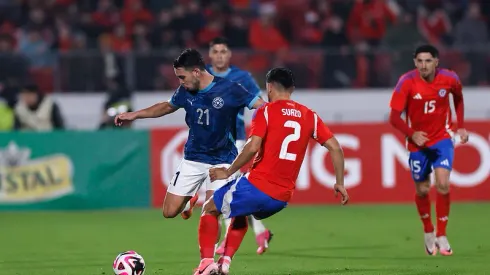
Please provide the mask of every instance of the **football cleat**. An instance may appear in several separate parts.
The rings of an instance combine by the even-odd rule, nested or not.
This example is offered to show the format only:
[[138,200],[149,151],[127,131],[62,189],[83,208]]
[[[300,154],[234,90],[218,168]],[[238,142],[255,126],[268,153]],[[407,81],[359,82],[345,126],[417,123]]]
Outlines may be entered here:
[[429,232],[431,233],[424,233],[425,250],[428,255],[435,256],[437,253],[436,241],[436,237],[434,232]]
[[181,215],[184,220],[185,220],[189,219],[192,215],[193,209],[198,199],[198,195],[197,194],[189,200],[190,204],[190,209],[187,210],[182,212]]

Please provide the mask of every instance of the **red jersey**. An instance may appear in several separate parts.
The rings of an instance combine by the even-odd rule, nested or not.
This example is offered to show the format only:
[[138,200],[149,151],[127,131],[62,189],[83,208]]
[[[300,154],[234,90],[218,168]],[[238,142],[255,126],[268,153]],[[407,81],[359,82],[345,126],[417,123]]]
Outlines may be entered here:
[[[453,94],[454,98],[462,98],[462,86],[459,78],[455,72],[445,69],[437,69],[433,82],[429,83],[422,79],[419,74],[418,70],[413,70],[401,76],[393,92],[390,104],[391,109],[406,113],[406,121],[409,127],[415,131],[422,131],[426,133],[429,140],[424,146],[431,146],[443,139],[451,138],[451,133],[452,121],[449,94]],[[408,150],[412,152],[420,149],[409,137],[408,142]]]
[[310,138],[315,139],[318,143],[323,144],[333,136],[333,135],[317,114],[308,108],[292,100],[279,100],[266,104],[257,110],[252,121],[251,136],[257,136],[263,138],[262,146],[251,167],[248,177],[249,181],[260,190],[275,199],[282,201],[289,201],[295,188],[295,183],[305,155]]

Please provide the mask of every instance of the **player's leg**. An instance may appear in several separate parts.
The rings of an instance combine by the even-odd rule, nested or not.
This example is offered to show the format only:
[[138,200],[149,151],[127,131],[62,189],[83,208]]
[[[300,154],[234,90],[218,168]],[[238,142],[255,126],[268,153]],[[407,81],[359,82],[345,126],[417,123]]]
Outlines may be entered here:
[[438,152],[438,158],[433,164],[435,176],[435,186],[437,191],[436,206],[436,212],[437,220],[436,229],[437,245],[441,254],[447,256],[452,255],[453,252],[447,238],[446,231],[450,209],[450,182],[449,182],[454,156],[454,148],[451,140],[447,139],[442,141],[435,145]]
[[224,242],[225,246],[223,254],[218,261],[221,274],[228,274],[232,259],[239,248],[248,229],[248,225],[247,216],[260,210],[262,202],[261,199],[261,195],[255,187],[253,187],[246,177],[242,177],[236,179],[215,191],[212,202],[215,208],[222,213],[225,218],[231,218],[231,224],[228,228]]
[[410,153],[409,164],[413,180],[414,180],[416,189],[415,200],[418,213],[423,225],[425,249],[427,254],[432,255],[436,255],[437,252],[436,247],[436,238],[433,224],[431,218],[431,204],[429,194],[431,183],[430,179],[431,167],[431,162],[429,158],[429,152],[419,151]]
[[[195,195],[203,183],[207,176],[207,166],[204,164],[186,160],[182,160],[168,187],[164,201],[162,210],[164,218],[174,218],[179,214],[192,209],[191,205],[196,203]],[[190,217],[189,212],[187,218]]]
[[200,251],[200,255],[201,259],[198,267],[195,272],[195,275],[202,274],[218,274],[218,266],[214,260],[216,239],[219,237],[219,223],[218,219],[220,214],[217,210],[212,201],[212,196],[204,203],[202,213],[199,221],[198,232],[198,239]]
[[[214,262],[215,248],[216,241],[219,236],[219,217],[222,213],[220,211],[221,207],[218,208],[215,204],[213,195],[204,203],[202,212],[199,223],[198,232],[198,241],[199,243],[201,260],[195,274],[202,274],[200,272],[204,272],[208,270],[216,271],[218,267]],[[233,181],[215,191],[218,197],[223,198],[225,193],[236,183]],[[207,196],[213,191],[207,191]]]
[[[226,218],[222,215],[220,217],[222,224],[221,223],[221,228],[225,233],[225,235],[223,239],[219,245],[217,246],[216,253],[220,255],[223,255],[224,251],[226,235],[226,233],[231,223],[231,218]],[[235,145],[238,151],[238,153],[240,153],[244,146],[246,142],[246,140],[236,140]],[[239,178],[242,174],[242,172],[241,171],[237,171],[234,176],[235,178]]]
[[[233,179],[238,178],[233,175],[228,179],[211,182],[209,177],[207,177],[205,181],[206,187],[206,201],[213,195],[214,191],[225,185],[230,181]],[[220,220],[225,223],[224,224],[223,226],[220,226],[218,237],[216,241],[216,253],[221,255],[223,253],[224,249],[224,244],[222,241],[221,245],[218,245],[219,241],[219,236],[221,236],[222,229],[224,231],[226,236],[226,234],[227,230],[230,225],[231,219],[225,218],[222,216],[220,216]],[[227,164],[219,164],[212,167],[228,167],[231,165]]]
[[266,252],[273,235],[271,231],[266,228],[262,221],[256,219],[253,215],[249,215],[251,216],[248,216],[248,220],[250,227],[254,230],[256,242],[258,246],[257,250],[257,254],[261,255]]

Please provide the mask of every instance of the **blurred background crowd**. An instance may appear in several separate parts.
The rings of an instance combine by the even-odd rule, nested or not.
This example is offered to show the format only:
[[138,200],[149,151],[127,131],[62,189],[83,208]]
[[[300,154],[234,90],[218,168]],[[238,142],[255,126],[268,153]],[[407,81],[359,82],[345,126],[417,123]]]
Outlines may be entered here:
[[18,102],[20,92],[35,103],[46,94],[53,92],[66,93],[109,92],[107,107],[111,104],[110,96],[116,101],[138,91],[154,92],[176,89],[178,82],[174,75],[171,61],[186,47],[195,47],[202,50],[203,55],[207,55],[208,42],[219,35],[229,38],[233,52],[232,61],[243,69],[250,70],[262,87],[265,72],[272,67],[281,65],[290,67],[296,75],[298,88],[334,90],[345,88],[376,88],[393,86],[401,74],[413,67],[411,56],[414,46],[423,43],[431,43],[441,50],[441,65],[456,71],[466,86],[488,86],[490,78],[490,53],[489,49],[490,19],[490,1],[476,0],[232,0],[0,0],[0,97],[13,108]]

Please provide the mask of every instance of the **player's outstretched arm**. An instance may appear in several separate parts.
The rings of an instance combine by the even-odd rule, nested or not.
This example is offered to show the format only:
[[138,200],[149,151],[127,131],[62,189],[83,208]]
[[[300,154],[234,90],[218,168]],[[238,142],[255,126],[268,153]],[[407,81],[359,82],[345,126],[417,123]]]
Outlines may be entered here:
[[137,119],[151,118],[155,118],[164,116],[174,112],[179,109],[168,102],[161,102],[150,106],[150,107],[133,112],[129,112],[118,115],[115,119],[115,125],[120,126],[125,122],[133,121]]
[[252,105],[252,109],[257,109],[261,107],[262,105],[266,103],[260,96],[257,101]]
[[229,168],[211,168],[209,172],[211,181],[230,178],[229,177],[239,170],[251,160],[256,154],[260,149],[262,145],[262,137],[252,135],[249,139],[244,147],[237,157],[234,161]]
[[344,186],[344,156],[342,148],[338,141],[335,137],[331,137],[322,145],[329,150],[329,154],[332,161],[335,173],[336,179],[336,183],[334,186],[335,196],[339,193],[341,194],[342,198],[341,204],[343,205],[347,203],[349,199],[348,194]]

